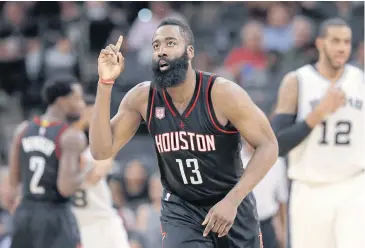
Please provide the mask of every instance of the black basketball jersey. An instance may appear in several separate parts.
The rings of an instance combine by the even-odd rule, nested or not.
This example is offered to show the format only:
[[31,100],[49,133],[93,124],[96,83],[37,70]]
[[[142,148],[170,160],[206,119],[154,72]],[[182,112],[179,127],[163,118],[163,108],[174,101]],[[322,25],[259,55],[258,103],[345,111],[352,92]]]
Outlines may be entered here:
[[240,155],[241,147],[241,138],[237,130],[229,123],[224,127],[218,122],[213,109],[211,97],[211,90],[217,76],[204,72],[196,72],[196,87],[192,98],[184,113],[179,114],[166,90],[157,90],[151,82],[147,114],[147,123],[149,131],[154,140],[163,186],[169,191],[187,201],[201,205],[212,205],[222,199],[236,184],[244,172]]
[[69,199],[62,197],[58,191],[57,183],[60,153],[59,139],[61,135],[67,128],[69,124],[63,123],[48,123],[35,118],[32,122],[31,120],[19,140],[20,152],[20,162],[21,178],[23,190],[23,198],[37,201],[58,202],[64,202]]

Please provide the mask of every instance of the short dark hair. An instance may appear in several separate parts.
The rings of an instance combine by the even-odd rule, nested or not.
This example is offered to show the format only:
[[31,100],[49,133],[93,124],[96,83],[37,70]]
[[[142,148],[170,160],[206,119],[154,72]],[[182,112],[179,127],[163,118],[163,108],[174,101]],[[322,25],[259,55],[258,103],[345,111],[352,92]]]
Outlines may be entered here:
[[346,21],[341,18],[337,18],[339,17],[335,18],[331,18],[324,21],[320,24],[318,36],[319,37],[323,38],[324,37],[327,35],[327,32],[329,28],[334,26],[338,27],[343,26],[349,27],[349,26]]
[[162,20],[158,27],[156,28],[160,28],[160,27],[169,25],[178,26],[180,30],[180,33],[184,38],[187,45],[191,45],[194,46],[194,36],[192,31],[189,25],[183,21],[179,19],[172,18],[169,18]]
[[43,87],[42,94],[43,92],[43,99],[47,105],[51,105],[60,97],[66,96],[72,93],[72,85],[74,84],[78,84],[79,80],[76,78],[70,75],[65,75],[61,76],[58,76],[51,79],[46,82],[45,83]]

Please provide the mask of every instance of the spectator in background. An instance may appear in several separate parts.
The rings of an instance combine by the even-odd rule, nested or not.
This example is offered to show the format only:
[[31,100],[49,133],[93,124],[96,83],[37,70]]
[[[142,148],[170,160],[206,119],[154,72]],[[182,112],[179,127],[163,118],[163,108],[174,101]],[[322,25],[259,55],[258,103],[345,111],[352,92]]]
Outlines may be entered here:
[[249,21],[243,28],[241,33],[243,42],[243,46],[240,48],[234,48],[225,61],[225,69],[234,75],[236,81],[245,89],[257,106],[267,114],[272,111],[272,104],[274,103],[276,94],[272,92],[276,91],[281,80],[276,80],[276,76],[281,55],[278,51],[268,51],[266,54],[263,50],[262,42],[263,34],[263,27],[259,22],[253,21]]
[[118,208],[122,208],[126,207],[136,211],[138,206],[143,203],[148,202],[148,174],[146,169],[142,163],[138,160],[133,160],[128,162],[124,169],[121,173],[116,173],[111,177],[110,184],[114,202]]
[[26,118],[30,112],[34,112],[34,108],[41,109],[42,105],[42,99],[40,89],[43,84],[42,64],[43,56],[42,48],[43,48],[41,40],[39,33],[38,26],[34,25],[33,29],[29,36],[27,40],[27,52],[25,58],[25,65],[28,82],[27,87],[24,87],[22,91],[22,104],[24,109],[24,113]]
[[[61,3],[60,1],[60,6],[61,10],[60,17],[61,22],[63,23],[65,28],[65,32],[70,41],[73,46],[79,45],[81,40],[83,44],[90,44],[88,43],[90,42],[85,39],[85,31],[78,21],[80,20],[81,16],[81,9],[78,3],[77,2],[69,1],[62,1]],[[86,46],[82,48],[86,48]]]
[[267,14],[268,10],[273,3],[274,2],[266,1],[246,1],[248,2],[244,2],[245,6],[248,10],[248,14],[250,19],[253,19],[258,21],[265,22],[267,18]]
[[[130,248],[145,248],[145,246],[143,242],[143,238],[139,233],[135,232],[131,232],[129,238],[129,242]],[[160,236],[161,238],[161,235]]]
[[[288,197],[288,185],[286,173],[286,168],[284,160],[280,157],[260,183],[254,188],[253,192],[256,198],[257,205],[257,209],[259,217],[263,240],[263,246],[266,248],[286,248],[286,221]],[[246,142],[242,152],[242,159],[244,166],[246,166],[254,151],[254,149]],[[274,220],[278,217],[279,221]]]
[[352,63],[354,65],[363,70],[364,70],[364,41],[361,41],[358,46],[356,50],[356,52],[354,60]]
[[110,20],[108,15],[109,11],[109,3],[104,1],[88,1],[84,2],[86,9],[86,14],[90,23],[89,38],[90,44],[90,48],[92,53],[98,53],[105,45],[106,41],[114,27],[113,23]]
[[251,79],[255,76],[255,72],[258,71],[263,70],[267,64],[267,58],[265,53],[263,49],[263,27],[261,23],[254,21],[250,21],[242,28],[241,33],[242,46],[234,49],[230,52],[225,60],[224,65],[226,69],[235,77],[238,83],[242,86],[246,83],[245,82]]
[[294,17],[293,24],[292,23],[294,38],[293,36],[294,45],[284,56],[281,62],[281,70],[280,77],[282,77],[287,73],[298,68],[314,61],[317,56],[317,52],[313,42],[314,34],[314,28],[310,20],[305,17],[301,16]]
[[[206,52],[200,52],[195,55],[195,60],[193,61],[193,65],[197,70],[206,71],[217,72],[217,65],[215,61],[213,56],[210,53]],[[218,75],[222,76],[224,75],[220,74]]]
[[24,39],[24,33],[30,20],[26,18],[24,9],[21,2],[5,2],[0,21],[0,72],[1,70],[0,79],[0,87],[4,89],[9,95],[19,90],[26,85],[26,78],[25,71],[24,56],[26,53],[26,47]]
[[51,77],[53,77],[56,75],[74,75],[78,76],[78,62],[77,57],[74,50],[72,49],[71,44],[69,40],[66,36],[61,34],[56,44],[52,47],[46,51],[45,58],[45,76],[46,80]]
[[40,38],[37,33],[38,31],[37,29],[32,37],[29,37],[27,41],[27,51],[25,59],[25,61],[27,76],[30,81],[31,82],[35,82],[39,80],[39,76],[41,68],[41,42]]
[[274,50],[282,52],[285,52],[293,46],[293,32],[291,22],[291,18],[289,12],[287,8],[284,4],[280,3],[274,3],[268,10],[267,20],[267,24],[264,29],[264,33],[263,46],[266,51],[270,50]]
[[139,59],[140,63],[145,64],[150,64],[152,60],[152,51],[151,42],[155,31],[162,20],[166,18],[171,18],[186,19],[179,14],[179,13],[172,9],[169,3],[165,2],[153,1],[155,2],[149,2],[149,8],[152,13],[152,18],[148,21],[141,20],[140,16],[137,16],[132,25],[129,31],[127,39],[127,44],[129,49],[139,51]]
[[132,25],[129,32],[127,40],[128,47],[133,50],[143,50],[146,46],[150,47],[150,44],[154,34],[154,32],[162,20],[166,18],[178,18],[185,19],[181,15],[172,9],[169,3],[165,2],[149,2],[149,7],[152,14],[152,18],[148,21],[143,21],[138,15]]
[[161,195],[162,197],[162,185],[160,181],[160,177],[159,173],[154,173],[151,177],[149,181],[149,197],[151,202],[148,204],[144,204],[139,207],[137,211],[137,221],[136,225],[137,229],[143,236],[145,240],[146,248],[151,248],[162,247],[162,243],[160,225]]

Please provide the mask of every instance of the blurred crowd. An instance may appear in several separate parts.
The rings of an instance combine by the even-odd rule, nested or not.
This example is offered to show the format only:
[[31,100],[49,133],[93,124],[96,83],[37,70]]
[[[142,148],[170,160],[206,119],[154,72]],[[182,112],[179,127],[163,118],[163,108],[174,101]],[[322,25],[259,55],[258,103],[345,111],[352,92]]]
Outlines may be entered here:
[[[7,195],[5,170],[9,145],[15,126],[23,120],[43,111],[45,107],[42,103],[40,89],[49,78],[59,74],[71,74],[77,76],[84,86],[86,92],[95,94],[98,77],[97,72],[97,57],[100,50],[108,44],[116,42],[120,33],[125,37],[122,50],[126,63],[125,70],[113,89],[112,106],[111,114],[114,114],[124,94],[136,84],[151,78],[152,36],[160,21],[167,17],[182,18],[190,24],[194,34],[196,55],[194,61],[195,69],[214,72],[236,82],[246,90],[257,105],[269,116],[272,112],[275,105],[277,90],[284,74],[305,64],[314,62],[318,57],[314,42],[319,22],[331,17],[340,17],[347,20],[353,31],[353,53],[350,63],[362,68],[364,67],[364,2],[231,2],[126,2],[122,1],[110,2],[103,1],[97,2],[38,2],[28,1],[24,2],[0,2],[0,161],[2,165],[0,173],[0,202],[2,209],[6,208]],[[151,248],[160,247],[159,201],[161,185],[156,171],[157,167],[152,140],[148,136],[145,125],[141,125],[136,136],[119,154],[109,181],[115,205],[120,211],[134,248]],[[11,231],[11,217],[3,210],[0,214],[0,248],[8,242],[5,235]]]

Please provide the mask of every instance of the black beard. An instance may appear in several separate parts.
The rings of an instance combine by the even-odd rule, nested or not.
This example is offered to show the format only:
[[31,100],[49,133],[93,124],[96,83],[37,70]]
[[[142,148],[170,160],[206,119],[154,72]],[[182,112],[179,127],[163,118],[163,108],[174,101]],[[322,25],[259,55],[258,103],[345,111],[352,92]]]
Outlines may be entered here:
[[[152,62],[153,78],[153,82],[157,88],[162,89],[169,87],[173,87],[178,85],[184,82],[186,78],[187,72],[189,65],[189,60],[188,55],[186,50],[185,52],[181,57],[171,60],[164,58],[159,58],[157,61],[153,60]],[[159,66],[160,60],[165,60],[168,64],[169,68],[165,71],[161,71]]]

